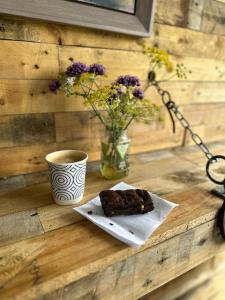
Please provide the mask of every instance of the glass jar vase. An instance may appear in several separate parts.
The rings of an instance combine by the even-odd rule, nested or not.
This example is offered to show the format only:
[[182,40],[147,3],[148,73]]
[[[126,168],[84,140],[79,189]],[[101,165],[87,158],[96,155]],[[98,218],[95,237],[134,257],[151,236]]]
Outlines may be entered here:
[[124,177],[128,175],[129,169],[128,154],[130,142],[126,130],[112,131],[114,130],[106,130],[105,135],[101,143],[101,164],[100,168],[102,176],[107,179],[119,179]]

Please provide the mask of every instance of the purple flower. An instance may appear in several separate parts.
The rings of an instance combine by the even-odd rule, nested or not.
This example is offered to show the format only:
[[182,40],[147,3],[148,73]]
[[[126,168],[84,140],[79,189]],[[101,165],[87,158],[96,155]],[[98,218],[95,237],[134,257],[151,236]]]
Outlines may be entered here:
[[92,64],[89,69],[89,73],[93,73],[97,75],[105,75],[105,67],[103,65],[99,64]]
[[144,98],[144,91],[143,90],[139,88],[135,88],[133,91],[133,96],[137,98],[142,99]]
[[130,86],[140,86],[140,82],[139,78],[135,76],[125,75],[126,76],[122,76],[118,77],[117,81],[116,82],[117,84],[121,84],[127,87]]
[[81,75],[81,74],[89,71],[89,67],[87,65],[80,62],[76,62],[74,63],[70,66],[67,68],[66,72],[67,76],[72,77],[79,75]]
[[[116,89],[112,95],[110,96],[108,100],[111,105],[114,99],[115,100],[121,96],[123,92],[122,92],[121,88],[117,87],[119,88],[116,88]],[[112,88],[113,90],[113,87]]]
[[57,90],[59,89],[61,85],[59,81],[57,80],[53,80],[49,85],[49,89],[51,92],[56,94]]

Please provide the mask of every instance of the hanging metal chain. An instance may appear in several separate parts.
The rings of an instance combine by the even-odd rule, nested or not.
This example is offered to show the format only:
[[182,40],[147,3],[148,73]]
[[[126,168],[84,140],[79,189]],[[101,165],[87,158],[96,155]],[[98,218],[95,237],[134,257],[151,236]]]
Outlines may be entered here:
[[153,86],[154,86],[161,97],[163,103],[166,107],[170,116],[172,122],[173,128],[173,132],[175,132],[175,126],[174,115],[179,121],[181,125],[184,129],[190,133],[191,137],[194,142],[201,150],[205,155],[207,159],[206,169],[206,173],[209,179],[215,183],[223,186],[223,190],[221,191],[215,188],[212,192],[218,196],[224,199],[222,206],[218,211],[217,222],[221,235],[225,241],[225,177],[221,182],[212,177],[209,170],[211,164],[216,162],[220,159],[225,160],[225,156],[219,155],[214,156],[210,151],[199,135],[194,132],[191,128],[189,123],[181,112],[176,104],[172,99],[170,94],[168,91],[164,90],[159,86],[158,82],[155,81],[153,76],[154,74],[150,72],[149,75],[149,80]]
[[176,104],[172,99],[170,93],[167,91],[162,89],[156,81],[151,82],[151,83],[157,90],[161,97],[163,103],[166,107],[169,113],[172,122],[173,128],[173,132],[175,132],[175,122],[173,117],[173,113],[175,116],[179,121],[181,125],[184,129],[190,133],[191,137],[194,142],[201,150],[205,155],[208,160],[213,158],[213,155],[208,148],[199,135],[194,132],[191,128],[189,123],[179,109],[179,108]]

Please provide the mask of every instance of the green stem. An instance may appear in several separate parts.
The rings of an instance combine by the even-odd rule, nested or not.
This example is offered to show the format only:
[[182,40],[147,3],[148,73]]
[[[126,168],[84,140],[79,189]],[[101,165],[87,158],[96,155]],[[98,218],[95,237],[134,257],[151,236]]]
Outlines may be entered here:
[[132,117],[127,124],[124,129],[125,131],[127,129],[133,120],[134,118],[134,116],[132,116]]
[[84,89],[83,85],[81,83],[81,87],[84,93],[84,99],[85,97],[92,108],[94,112],[104,126],[106,127],[106,125],[100,113],[93,103],[90,102],[88,98],[88,97],[90,93],[90,88],[88,87],[86,88],[89,88],[89,92],[87,95],[87,93]]

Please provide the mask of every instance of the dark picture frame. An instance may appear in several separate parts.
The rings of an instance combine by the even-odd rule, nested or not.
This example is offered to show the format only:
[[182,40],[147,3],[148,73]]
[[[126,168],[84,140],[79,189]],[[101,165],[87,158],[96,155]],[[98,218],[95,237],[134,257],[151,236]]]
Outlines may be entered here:
[[11,15],[34,18],[36,19],[57,22],[66,24],[75,25],[116,32],[143,37],[150,35],[150,31],[152,27],[154,14],[154,4],[155,0],[136,0],[135,10],[135,14],[131,14],[86,4],[62,0],[0,0],[0,13]]

